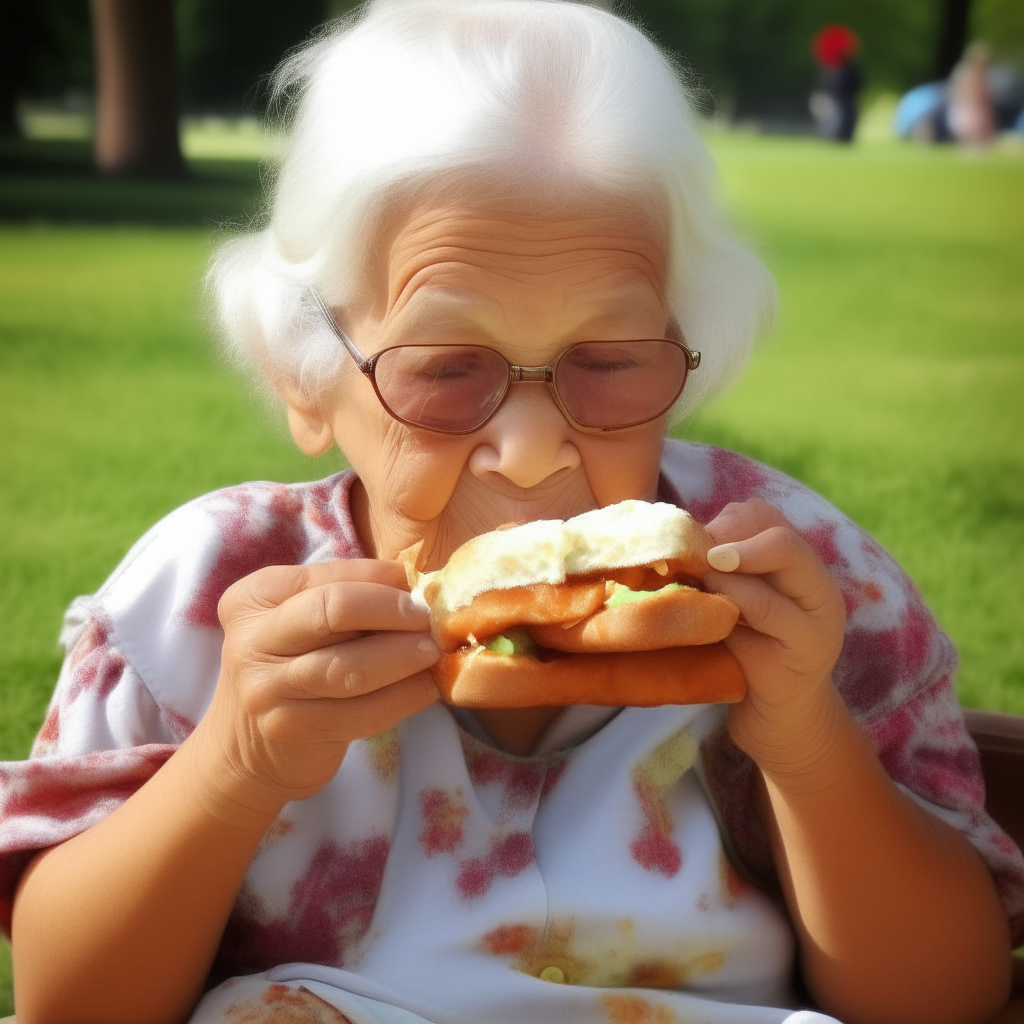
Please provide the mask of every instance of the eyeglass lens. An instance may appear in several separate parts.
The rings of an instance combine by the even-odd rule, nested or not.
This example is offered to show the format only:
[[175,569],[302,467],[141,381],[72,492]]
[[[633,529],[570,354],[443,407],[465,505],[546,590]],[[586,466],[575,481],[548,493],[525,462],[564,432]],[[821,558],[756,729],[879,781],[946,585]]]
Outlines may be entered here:
[[460,431],[472,429],[484,421],[500,401],[507,385],[508,366],[497,352],[483,347],[461,346],[410,346],[389,349],[382,352],[375,366],[375,380],[378,392],[387,407],[399,418],[410,423],[442,431]]
[[666,411],[680,394],[687,374],[688,360],[684,349],[670,341],[647,340],[624,343],[606,342],[587,342],[569,348],[557,362],[554,375],[556,389],[570,416],[580,425],[588,427],[620,427],[648,421]]
[[[554,372],[554,386],[568,414],[581,426],[596,428],[617,428],[649,421],[667,410],[680,394],[687,375],[687,353],[679,346],[665,339],[625,342],[585,342],[570,347],[557,361]],[[406,422],[441,431],[458,432],[474,430],[492,414],[508,389],[509,373],[507,362],[493,349],[471,346],[403,346],[383,351],[376,361],[374,376],[379,396],[392,413]]]

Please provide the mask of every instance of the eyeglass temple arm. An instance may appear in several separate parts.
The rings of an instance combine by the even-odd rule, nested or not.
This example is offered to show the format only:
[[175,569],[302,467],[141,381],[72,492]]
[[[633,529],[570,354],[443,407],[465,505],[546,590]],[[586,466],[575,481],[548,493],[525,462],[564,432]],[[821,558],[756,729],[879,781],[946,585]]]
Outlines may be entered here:
[[346,349],[362,372],[367,373],[371,371],[371,362],[360,353],[353,343],[337,324],[330,310],[317,290],[311,289],[312,296],[320,312],[333,332]]

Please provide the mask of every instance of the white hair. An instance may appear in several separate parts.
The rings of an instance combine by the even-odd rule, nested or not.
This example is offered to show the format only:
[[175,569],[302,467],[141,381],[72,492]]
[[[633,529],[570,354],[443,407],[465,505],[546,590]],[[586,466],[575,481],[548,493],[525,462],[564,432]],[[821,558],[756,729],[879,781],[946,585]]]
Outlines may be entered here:
[[761,262],[729,233],[715,204],[713,163],[697,133],[686,87],[673,63],[637,28],[605,10],[567,0],[374,0],[288,59],[277,72],[275,88],[293,103],[289,149],[274,186],[269,226],[221,245],[209,271],[229,352],[272,378],[285,374],[313,400],[336,379],[344,364],[341,346],[313,311],[309,289],[318,287],[331,305],[343,307],[356,291],[373,227],[386,206],[442,181],[518,181],[542,197],[546,182],[585,188],[633,202],[655,195],[668,224],[667,304],[690,347],[702,351],[701,369],[692,374],[675,412],[678,420],[737,376],[757,339],[773,321],[776,297],[773,281]]

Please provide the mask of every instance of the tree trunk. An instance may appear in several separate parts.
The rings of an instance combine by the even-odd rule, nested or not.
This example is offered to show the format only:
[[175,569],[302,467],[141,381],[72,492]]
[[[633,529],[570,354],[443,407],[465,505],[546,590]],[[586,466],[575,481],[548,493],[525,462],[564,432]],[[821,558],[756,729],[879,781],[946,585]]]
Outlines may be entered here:
[[173,0],[91,0],[97,76],[97,113],[93,159],[98,170],[105,173],[135,173],[158,177],[178,177],[184,172],[178,137],[177,95],[173,9]]
[[945,0],[934,71],[936,79],[946,79],[961,57],[967,41],[971,0]]

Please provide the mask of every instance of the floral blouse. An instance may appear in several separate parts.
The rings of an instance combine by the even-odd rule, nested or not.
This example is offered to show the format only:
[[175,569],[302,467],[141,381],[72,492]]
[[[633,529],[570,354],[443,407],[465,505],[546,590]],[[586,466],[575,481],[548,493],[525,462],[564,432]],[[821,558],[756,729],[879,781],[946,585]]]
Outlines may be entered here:
[[[566,710],[530,759],[499,752],[462,716],[436,704],[385,733],[352,744],[335,778],[314,797],[287,805],[260,844],[227,926],[196,1022],[258,1023],[292,1007],[302,1020],[454,1024],[464,1021],[641,1024],[826,1021],[830,1017],[795,1009],[791,988],[795,945],[779,896],[768,844],[751,802],[754,765],[730,742],[719,706]],[[61,637],[68,654],[30,760],[0,764],[0,920],[9,931],[14,888],[34,853],[72,837],[106,816],[156,772],[196,725],[214,693],[223,636],[216,614],[219,597],[234,581],[264,566],[364,556],[350,514],[351,470],[310,484],[249,483],[206,495],[176,510],[143,536],[99,592],[71,604]],[[834,682],[892,778],[911,798],[964,833],[992,870],[1017,945],[1024,939],[1024,857],[986,814],[979,760],[951,685],[957,655],[909,579],[879,545],[817,494],[774,470],[722,449],[668,440],[658,495],[708,522],[729,502],[760,498],[780,509],[820,556],[842,590],[849,619]]]

